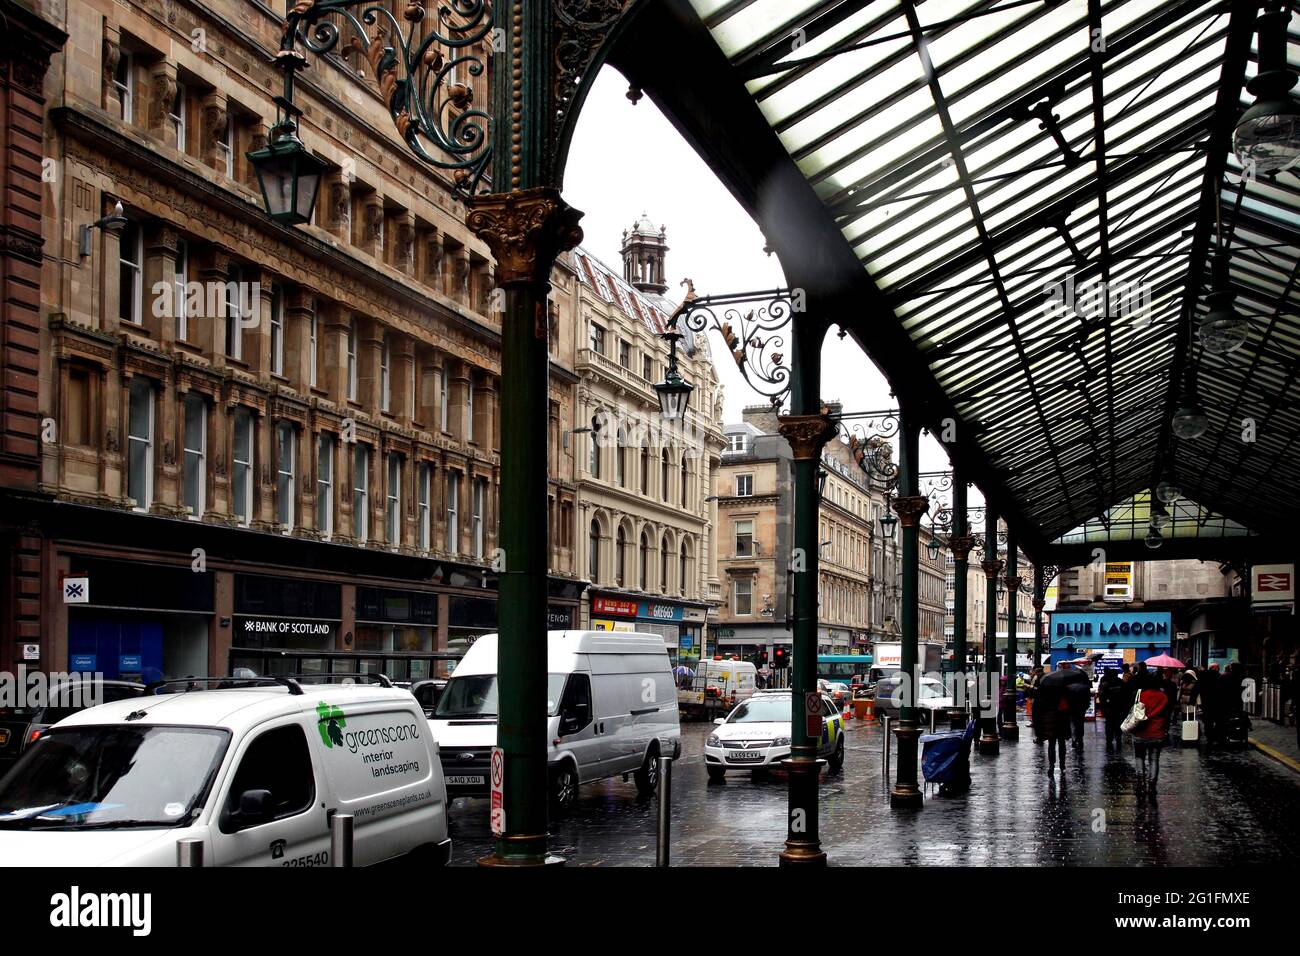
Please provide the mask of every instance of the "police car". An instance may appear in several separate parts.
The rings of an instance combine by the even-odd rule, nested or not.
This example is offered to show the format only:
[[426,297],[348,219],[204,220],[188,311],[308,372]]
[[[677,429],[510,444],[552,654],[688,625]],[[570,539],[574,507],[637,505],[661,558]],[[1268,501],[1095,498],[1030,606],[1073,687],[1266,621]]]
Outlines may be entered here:
[[[721,781],[729,770],[763,771],[790,756],[792,731],[791,724],[792,702],[790,690],[768,690],[758,692],[737,706],[724,718],[715,721],[716,726],[705,742],[705,761],[710,781]],[[827,760],[832,772],[840,770],[843,764],[845,749],[843,717],[828,695],[820,694],[822,730],[817,756]]]

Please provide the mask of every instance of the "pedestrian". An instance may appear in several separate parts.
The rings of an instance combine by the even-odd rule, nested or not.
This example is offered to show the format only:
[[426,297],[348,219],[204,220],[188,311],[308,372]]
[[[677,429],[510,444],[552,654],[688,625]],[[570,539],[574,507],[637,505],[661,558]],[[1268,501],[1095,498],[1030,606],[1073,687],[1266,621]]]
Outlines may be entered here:
[[1091,698],[1091,683],[1086,674],[1080,669],[1069,666],[1066,680],[1066,690],[1069,706],[1069,715],[1073,739],[1073,746],[1076,752],[1081,755],[1083,750],[1086,715]]
[[[1036,665],[1031,671],[1025,687],[1025,698],[1027,715],[1030,719],[1032,728],[1032,715],[1037,685],[1043,676],[1044,670],[1041,665]],[[1032,730],[1035,745],[1040,742],[1036,730]]]
[[1065,685],[1060,682],[1040,682],[1035,690],[1031,719],[1035,741],[1046,742],[1047,748],[1049,777],[1053,774],[1058,756],[1064,774],[1066,741],[1070,734],[1070,714],[1068,697],[1065,691]]
[[1198,690],[1202,711],[1202,717],[1205,727],[1207,743],[1213,744],[1218,742],[1221,725],[1220,713],[1221,703],[1221,676],[1218,663],[1213,663],[1202,673],[1198,682]]
[[1154,794],[1157,786],[1160,767],[1160,757],[1168,736],[1170,717],[1174,702],[1162,687],[1158,678],[1152,673],[1141,673],[1135,677],[1137,692],[1135,702],[1140,701],[1144,711],[1144,717],[1130,729],[1139,766],[1139,772],[1146,776],[1149,791]]
[[1292,705],[1292,717],[1297,731],[1297,746],[1300,747],[1300,664],[1292,667],[1289,684],[1289,688]]
[[1100,681],[1098,689],[1098,699],[1101,715],[1105,721],[1105,733],[1106,745],[1109,750],[1113,742],[1117,749],[1122,748],[1122,739],[1121,723],[1132,707],[1132,694],[1128,684],[1129,672],[1119,673],[1113,670],[1108,670]]

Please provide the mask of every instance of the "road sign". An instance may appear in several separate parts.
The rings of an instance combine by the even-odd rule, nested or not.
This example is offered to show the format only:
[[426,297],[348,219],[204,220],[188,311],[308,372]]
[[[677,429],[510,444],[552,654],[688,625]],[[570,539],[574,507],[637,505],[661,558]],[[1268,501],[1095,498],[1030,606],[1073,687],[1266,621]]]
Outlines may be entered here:
[[806,727],[806,733],[810,739],[816,741],[820,740],[822,733],[822,718],[820,693],[814,691],[805,693]]
[[493,747],[491,752],[490,767],[491,800],[490,807],[490,819],[491,831],[494,836],[502,836],[505,831],[505,814],[503,796],[504,768],[504,750],[499,747]]

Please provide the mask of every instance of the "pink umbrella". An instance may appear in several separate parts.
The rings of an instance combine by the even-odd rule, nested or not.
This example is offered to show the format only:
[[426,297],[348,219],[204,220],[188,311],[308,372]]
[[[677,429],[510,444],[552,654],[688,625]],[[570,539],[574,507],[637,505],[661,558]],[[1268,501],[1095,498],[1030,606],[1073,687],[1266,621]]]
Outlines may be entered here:
[[1181,661],[1166,654],[1163,654],[1145,659],[1145,663],[1148,667],[1159,668],[1181,668],[1184,666]]

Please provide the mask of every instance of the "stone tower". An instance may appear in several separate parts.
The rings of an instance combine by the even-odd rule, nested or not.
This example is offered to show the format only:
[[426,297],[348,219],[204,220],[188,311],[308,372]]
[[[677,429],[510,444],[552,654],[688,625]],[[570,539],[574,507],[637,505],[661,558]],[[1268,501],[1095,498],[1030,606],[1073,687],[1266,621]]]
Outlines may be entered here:
[[665,227],[656,229],[644,212],[630,231],[624,230],[621,250],[625,280],[640,291],[651,294],[663,295],[668,291],[664,267],[667,249]]

